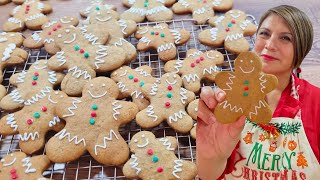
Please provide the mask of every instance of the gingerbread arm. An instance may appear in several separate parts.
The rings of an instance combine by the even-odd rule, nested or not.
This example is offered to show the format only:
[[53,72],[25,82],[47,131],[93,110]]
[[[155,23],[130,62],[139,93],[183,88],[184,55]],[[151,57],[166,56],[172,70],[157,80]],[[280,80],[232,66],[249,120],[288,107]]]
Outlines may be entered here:
[[222,22],[225,17],[226,16],[215,16],[211,18],[209,18],[209,21],[208,21],[211,26],[216,27]]
[[167,61],[164,67],[164,71],[167,72],[173,72],[179,74],[181,74],[180,70],[182,69],[183,63],[185,61],[179,60],[169,60],[171,61]]
[[142,170],[142,168],[139,164],[139,161],[138,156],[137,158],[135,154],[132,154],[130,159],[126,162],[123,168],[123,172],[125,176],[126,177],[130,179],[135,179],[139,178],[139,174]]
[[177,139],[175,137],[167,136],[168,137],[158,138],[157,139],[159,142],[160,143],[163,145],[166,150],[175,151],[177,147]]
[[[131,2],[132,2],[132,0],[122,0],[123,5],[129,8],[134,4],[130,3]],[[135,0],[133,1],[133,2],[137,1]]]
[[183,1],[179,1],[173,5],[172,8],[173,12],[177,14],[185,14],[187,12],[192,12],[192,8],[189,3],[186,3],[185,5],[181,2]]
[[26,79],[27,71],[23,71],[20,73],[14,74],[10,77],[9,81],[12,85],[17,86],[19,84],[24,83],[25,77]]
[[24,46],[30,48],[41,48],[44,44],[44,40],[45,40],[44,36],[44,32],[39,32],[41,33],[35,32],[34,33],[25,39],[23,43]]
[[118,21],[119,25],[124,36],[124,37],[128,37],[134,33],[134,31],[135,33],[137,29],[137,25],[136,22],[131,20],[126,20],[122,19]]
[[183,104],[188,104],[192,101],[195,100],[195,96],[194,92],[186,90],[185,88],[181,88],[180,93],[181,99],[180,99]]
[[214,7],[213,5],[214,10],[219,11],[224,11],[232,9],[233,5],[233,0],[223,0],[221,1],[216,1],[213,3]]
[[67,121],[69,119],[67,118],[75,115],[75,112],[74,112],[78,107],[81,102],[82,102],[80,98],[76,98],[68,97],[62,101],[58,102],[57,106],[55,108],[55,113],[61,118]]
[[52,56],[48,61],[48,65],[49,69],[53,70],[58,71],[64,70],[69,68],[69,64],[67,60],[66,53],[63,51],[58,51],[56,55]]
[[190,32],[184,29],[182,29],[178,31],[172,30],[171,31],[172,35],[173,35],[175,40],[175,44],[180,45],[181,45],[187,42],[190,38]]
[[0,134],[5,135],[9,135],[18,134],[18,127],[19,127],[17,123],[17,119],[14,117],[16,117],[16,113],[11,113],[13,114],[9,114],[1,118],[0,123]]
[[173,5],[176,1],[177,0],[164,0],[164,5],[168,7]]
[[219,84],[220,85],[219,88],[225,91],[232,90],[233,82],[234,84],[234,79],[236,78],[234,74],[234,72],[220,72],[216,75],[215,80],[216,84]]
[[150,84],[148,83],[146,84],[145,85],[141,87],[141,90],[144,96],[148,98],[151,96],[157,95],[155,94],[158,92],[158,88],[159,84],[157,83]]
[[240,25],[240,27],[244,32],[244,36],[251,36],[255,34],[257,29],[257,26],[254,24],[250,22],[252,21],[248,20],[243,21]]
[[46,3],[43,3],[43,9],[42,7],[41,11],[43,14],[48,14],[52,12],[52,6]]
[[268,74],[263,74],[265,75],[260,75],[259,79],[260,85],[260,90],[261,92],[266,94],[270,92],[276,88],[278,84],[278,78],[277,80],[276,76]]
[[197,24],[206,24],[206,21],[207,23],[209,17],[213,17],[214,15],[214,11],[211,10],[213,9],[207,8],[203,6],[204,7],[200,7],[196,9],[193,9],[193,11],[192,16],[194,20],[195,20]]
[[31,162],[33,167],[41,172],[42,172],[49,168],[49,167],[51,163],[51,162],[47,156],[45,155],[37,155],[39,156],[34,156],[31,158]]
[[116,121],[118,121],[120,125],[122,125],[126,124],[135,118],[135,117],[139,110],[136,104],[131,102],[121,101],[115,100],[117,101],[112,102],[112,118]]

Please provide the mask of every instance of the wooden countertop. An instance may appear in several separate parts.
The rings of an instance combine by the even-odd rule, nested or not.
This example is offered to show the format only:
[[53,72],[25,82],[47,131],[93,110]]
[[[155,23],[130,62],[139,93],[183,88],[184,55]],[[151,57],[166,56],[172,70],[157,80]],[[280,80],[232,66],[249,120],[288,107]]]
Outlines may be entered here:
[[[287,4],[295,6],[307,13],[313,23],[315,36],[314,38],[313,47],[311,51],[305,59],[302,66],[302,78],[306,79],[316,86],[320,87],[320,73],[317,71],[320,70],[320,9],[320,5],[319,1],[315,0],[306,0],[302,1],[298,0],[271,0],[267,1],[251,0],[235,0],[234,5],[234,9],[239,9],[253,15],[258,21],[262,13],[268,9],[275,6],[282,4]],[[48,15],[52,20],[57,19],[65,15],[69,15],[78,16],[80,19],[79,11],[87,7],[90,1],[88,0],[52,0],[48,1],[44,1],[50,3],[53,7],[53,12]],[[2,28],[3,23],[9,18],[9,13],[15,6],[12,2],[6,5],[0,6],[0,27]],[[120,13],[127,9],[122,5],[121,0],[105,0],[105,2],[111,4],[115,5]],[[186,19],[191,18],[191,15],[176,15],[174,19]],[[28,30],[23,33],[31,33]]]

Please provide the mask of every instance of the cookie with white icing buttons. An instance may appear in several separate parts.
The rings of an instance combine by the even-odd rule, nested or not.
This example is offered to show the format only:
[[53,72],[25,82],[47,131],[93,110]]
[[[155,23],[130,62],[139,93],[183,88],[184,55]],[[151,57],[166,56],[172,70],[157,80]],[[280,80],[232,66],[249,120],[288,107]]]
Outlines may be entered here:
[[[94,38],[91,33],[82,33],[80,29],[73,26],[70,26],[66,28],[62,28],[58,29],[54,36],[55,42],[57,46],[61,49],[57,54],[53,56],[48,60],[48,64],[49,68],[53,70],[58,71],[68,70],[68,72],[63,80],[61,84],[61,89],[69,95],[72,96],[80,96],[82,92],[83,87],[90,79],[95,77],[97,72],[106,72],[114,70],[118,68],[124,64],[126,55],[123,49],[113,46],[107,46],[97,43],[98,38]],[[102,41],[107,42],[107,38]],[[96,25],[98,28],[99,26],[97,23]],[[102,29],[101,33],[105,31]],[[98,31],[102,28],[96,30]]]
[[195,23],[198,24],[206,24],[209,18],[214,16],[215,11],[227,11],[231,9],[232,9],[233,4],[233,0],[180,0],[172,6],[172,9],[174,13],[179,14],[184,14],[191,13]]
[[85,8],[85,10],[80,11],[80,15],[85,18],[92,12],[96,10],[112,10],[110,12],[115,19],[119,19],[120,15],[115,11],[117,10],[116,6],[109,4],[105,4],[104,5],[103,0],[91,0],[90,4],[89,6]]
[[190,131],[193,126],[193,122],[192,118],[188,115],[185,109],[189,102],[195,99],[195,94],[181,87],[182,85],[182,80],[180,76],[174,73],[165,73],[161,78],[159,83],[146,84],[141,88],[144,96],[150,100],[150,105],[145,109],[139,112],[136,117],[137,124],[144,128],[152,128],[157,126],[161,123],[166,120],[169,126],[175,130],[182,133],[186,133]]
[[250,47],[249,43],[245,37],[254,35],[258,27],[249,20],[245,18],[247,18],[246,14],[242,11],[238,10],[230,10],[222,16],[215,16],[209,19],[209,23],[213,28],[205,30],[199,33],[199,41],[203,44],[215,47],[219,47],[224,45],[225,49],[232,53],[237,54],[248,51]]
[[48,4],[41,2],[38,0],[30,0],[26,1],[21,5],[15,7],[10,14],[13,17],[11,17],[5,22],[3,26],[3,30],[7,32],[18,32],[22,30],[26,27],[29,29],[34,30],[40,30],[42,25],[49,21],[48,17],[44,14],[48,14],[52,11],[52,7]]
[[100,163],[106,165],[120,165],[125,163],[129,156],[129,147],[118,131],[119,127],[128,123],[133,120],[139,108],[132,102],[122,101],[115,100],[118,97],[119,91],[115,82],[109,78],[105,77],[97,77],[88,82],[83,89],[82,98],[73,98],[69,97],[64,99],[60,104],[59,102],[56,111],[58,116],[66,121],[66,125],[64,129],[59,132],[49,140],[46,146],[46,152],[50,160],[54,162],[69,162],[77,159],[87,151],[89,152],[92,157]]
[[40,48],[44,46],[45,50],[50,54],[54,54],[60,50],[56,45],[54,41],[53,35],[57,32],[57,30],[63,27],[67,27],[71,25],[76,26],[77,26],[79,22],[78,18],[70,16],[64,16],[64,17],[60,19],[57,21],[53,21],[43,24],[41,28],[43,30],[40,32],[35,32],[30,36],[25,39],[23,43],[24,46],[31,49],[35,49]]
[[48,169],[51,163],[49,159],[48,159],[46,155],[41,155],[30,157],[25,154],[26,153],[20,152],[14,152],[12,153],[7,155],[2,158],[0,162],[0,179],[5,180],[18,180],[16,179],[25,180],[32,180],[30,179],[36,180],[34,179],[41,180],[49,180],[49,178],[46,178],[42,175],[45,170]]
[[33,63],[29,69],[20,73],[14,74],[11,76],[9,82],[13,85],[18,87],[13,90],[0,101],[0,107],[4,110],[9,111],[13,111],[22,108],[24,105],[29,106],[37,102],[42,97],[50,91],[55,86],[60,84],[64,76],[64,74],[49,70],[47,66],[47,60],[40,60]]
[[183,82],[183,86],[188,90],[192,91],[196,93],[200,90],[200,84],[201,80],[209,80],[214,81],[216,73],[222,69],[216,65],[221,65],[224,61],[224,56],[218,51],[212,50],[204,52],[199,51],[196,49],[188,49],[187,52],[187,57],[183,60],[173,60],[166,62],[164,69],[167,72],[173,72],[181,75]]
[[[199,99],[197,99],[189,103],[188,108],[187,106],[187,110],[188,114],[192,117],[192,119],[196,121],[197,120],[197,116],[198,110]],[[191,129],[190,134],[192,138],[196,139],[196,127],[197,123],[195,123],[193,128]]]
[[[118,20],[117,16],[113,15],[118,12],[116,12],[111,9],[107,9],[104,5],[100,4],[102,5],[98,5],[87,14],[87,19],[82,23],[84,24],[81,29],[83,33],[87,33],[88,30],[93,29],[90,27],[94,24],[98,25],[99,28],[107,31],[110,35],[108,41],[106,45],[115,46],[121,48],[125,50],[126,58],[126,63],[130,63],[132,61],[136,59],[137,53],[136,48],[129,42],[124,38],[128,37],[133,34],[137,29],[137,25],[135,21],[129,20]],[[100,39],[103,39],[104,34],[98,32],[93,34]]]
[[111,73],[111,79],[113,79],[117,84],[119,88],[120,92],[118,99],[122,99],[127,97],[131,97],[133,102],[136,103],[139,108],[139,110],[145,109],[150,103],[144,96],[141,91],[141,87],[142,87],[147,83],[154,83],[158,80],[151,75],[152,69],[150,66],[145,65],[143,66],[137,67],[136,69],[132,69],[128,66],[123,66],[120,68],[116,70]]
[[132,153],[131,157],[126,163],[123,168],[124,176],[130,179],[139,179],[137,178],[146,179],[178,179],[189,180],[194,179],[197,174],[197,168],[195,164],[190,161],[183,160],[176,158],[175,151],[178,145],[176,137],[169,136],[161,138],[156,138],[152,132],[146,131],[141,131],[133,136],[130,142],[130,149]]
[[65,123],[59,119],[56,115],[55,108],[60,101],[61,101],[68,96],[65,93],[48,88],[43,94],[39,95],[37,101],[33,104],[24,107],[20,110],[14,113],[5,116],[1,118],[0,123],[0,134],[5,135],[11,135],[18,134],[19,142],[19,146],[23,152],[28,154],[32,154],[40,150],[44,147],[45,143],[45,136],[47,132],[52,130],[57,132],[63,129]]
[[20,48],[24,40],[24,39],[21,33],[14,33],[16,32],[11,33],[1,32],[0,35],[0,84],[3,80],[3,69],[8,66],[12,66],[24,63],[28,57],[28,52]]
[[146,19],[153,22],[160,21],[172,20],[173,18],[173,14],[172,10],[168,8],[174,4],[176,0],[122,0],[123,4],[130,9],[126,10],[125,12],[120,15],[121,19],[134,20],[132,21],[138,22],[142,22]]
[[261,60],[258,55],[253,52],[246,52],[239,54],[234,63],[234,72],[226,72],[228,71],[219,72],[216,76],[215,82],[219,88],[225,91],[226,96],[225,100],[218,104],[215,109],[214,112],[217,120],[222,123],[230,123],[235,121],[244,115],[250,120],[254,122],[259,123],[266,124],[271,120],[272,116],[272,112],[269,106],[265,100],[266,94],[270,92],[277,87],[278,81],[275,75],[267,74],[262,73],[262,64]]
[[166,61],[171,60],[176,58],[176,52],[177,54],[176,45],[181,45],[185,43],[189,40],[190,36],[190,32],[184,29],[176,30],[178,29],[169,29],[169,25],[165,23],[161,23],[151,27],[152,26],[143,26],[139,27],[137,33],[136,31],[135,37],[140,40],[139,41],[137,45],[137,49],[141,51],[146,51],[150,49],[156,49],[160,60]]

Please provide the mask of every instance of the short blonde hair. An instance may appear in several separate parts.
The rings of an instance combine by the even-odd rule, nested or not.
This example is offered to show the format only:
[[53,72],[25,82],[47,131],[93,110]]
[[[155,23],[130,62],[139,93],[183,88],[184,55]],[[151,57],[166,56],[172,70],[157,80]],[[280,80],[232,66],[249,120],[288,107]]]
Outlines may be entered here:
[[266,18],[270,15],[273,14],[277,15],[282,18],[286,21],[288,26],[293,34],[294,50],[294,56],[293,65],[292,63],[293,68],[298,68],[301,64],[303,60],[308,53],[311,49],[313,42],[313,27],[311,22],[307,15],[303,12],[297,8],[292,6],[286,5],[281,5],[270,9],[261,16],[258,28],[259,31],[261,25]]

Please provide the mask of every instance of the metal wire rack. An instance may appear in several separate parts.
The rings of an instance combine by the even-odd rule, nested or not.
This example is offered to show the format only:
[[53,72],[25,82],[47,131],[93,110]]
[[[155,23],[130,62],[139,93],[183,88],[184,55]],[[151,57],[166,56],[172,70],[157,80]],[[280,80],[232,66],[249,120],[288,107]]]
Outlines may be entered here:
[[[108,166],[101,165],[96,161],[87,153],[78,160],[64,164],[54,163],[49,169],[44,172],[45,177],[53,179],[73,180],[86,179],[126,179],[122,172],[122,167]],[[224,55],[224,62],[220,69],[223,71],[233,71],[233,63],[236,56],[226,51],[223,47],[219,48],[213,48],[200,44],[197,37],[202,30],[210,28],[210,25],[194,25],[192,20],[186,19],[188,20],[181,20],[165,21],[171,29],[187,29],[191,34],[191,39],[185,44],[177,47],[177,58],[182,60],[186,57],[186,53],[188,49],[194,48],[204,52],[205,51],[214,49],[220,52]],[[158,137],[173,136],[179,141],[176,153],[178,158],[195,162],[196,160],[196,144],[189,134],[184,134],[178,133],[173,130],[164,122],[157,127],[150,130]],[[38,50],[24,48],[29,54],[28,59],[23,66],[4,69],[4,79],[3,84],[9,93],[14,87],[10,84],[9,79],[12,75],[28,69],[35,62],[41,59],[49,60],[50,56],[44,49],[36,49]],[[164,62],[159,59],[156,51],[152,51],[148,52],[138,52],[137,60],[129,65],[134,68],[144,65],[149,65],[153,70],[152,75],[157,78],[160,78],[164,73]],[[7,154],[17,151],[21,151],[19,147],[19,139],[18,135],[9,136],[5,136],[0,135],[0,159]],[[134,134],[142,130],[134,121],[120,128],[120,133],[128,144]],[[163,22],[148,22],[146,23],[139,23],[138,26],[153,26]],[[126,39],[134,45],[138,44],[138,40],[131,36]],[[251,50],[253,47],[255,37],[247,37]],[[213,82],[203,82],[201,86],[208,85],[214,87],[216,86]],[[248,14],[248,19],[257,24],[254,17]],[[50,132],[46,137],[47,140],[55,134]],[[36,154],[45,154],[45,148]],[[5,114],[3,111],[1,117]]]

